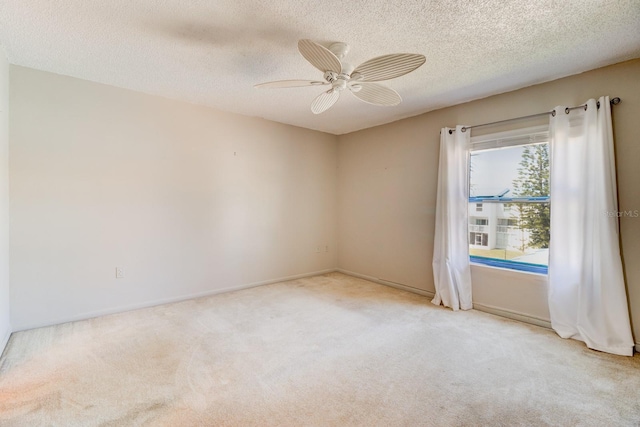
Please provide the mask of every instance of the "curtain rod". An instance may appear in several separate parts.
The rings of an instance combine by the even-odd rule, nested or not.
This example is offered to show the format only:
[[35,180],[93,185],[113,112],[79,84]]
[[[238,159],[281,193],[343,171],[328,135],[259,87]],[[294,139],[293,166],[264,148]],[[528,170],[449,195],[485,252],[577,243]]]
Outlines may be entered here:
[[[470,126],[462,127],[462,132],[465,132],[469,129],[500,124],[512,121],[528,119],[542,116],[549,115],[555,116],[556,112],[555,110],[531,115],[513,118],[499,121],[481,124]],[[587,108],[587,104],[578,106],[565,108],[565,113],[568,114],[571,110],[583,108],[586,110]],[[610,104],[615,105],[619,104],[622,100],[618,97],[614,97],[616,98],[611,99]],[[450,129],[449,134],[455,133],[455,129]],[[598,100],[597,105],[598,109],[600,105]]]

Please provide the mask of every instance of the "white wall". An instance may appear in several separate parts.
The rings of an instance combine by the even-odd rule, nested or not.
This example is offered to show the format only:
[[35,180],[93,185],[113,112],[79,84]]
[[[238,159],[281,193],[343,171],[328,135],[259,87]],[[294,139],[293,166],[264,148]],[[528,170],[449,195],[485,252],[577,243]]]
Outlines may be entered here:
[[[622,103],[613,108],[620,211],[640,210],[640,169],[637,165],[640,154],[638,139],[638,118],[640,114],[640,60],[634,60],[554,81],[428,113],[385,125],[339,136],[338,219],[339,251],[339,268],[369,277],[380,279],[428,292],[434,292],[431,262],[432,258],[439,148],[439,130],[446,126],[480,124],[547,111],[558,105],[578,105],[588,99],[605,95],[622,97]],[[548,320],[546,281],[526,274],[510,273],[473,266],[472,271],[474,301],[480,308],[514,313],[528,319]],[[640,343],[640,264],[636,260],[640,259],[640,218],[624,217],[620,221],[622,250],[632,319],[636,343]],[[491,127],[472,131],[472,136],[508,130],[510,127]],[[545,124],[538,120],[518,122],[509,126],[531,126]]]
[[9,263],[9,191],[8,184],[9,178],[8,171],[9,135],[8,131],[9,121],[9,65],[6,59],[2,46],[0,46],[0,354],[1,354],[9,338],[11,332],[10,315]]
[[546,275],[535,274],[474,264],[471,269],[473,288],[473,302],[474,308],[500,315],[509,317],[550,328],[547,294],[548,284]]
[[[337,136],[237,115],[26,68],[11,66],[10,178],[11,182],[11,299],[13,328],[19,330],[294,276],[334,269],[337,265],[336,236],[336,192]],[[125,271],[124,279],[114,277],[117,265]]]

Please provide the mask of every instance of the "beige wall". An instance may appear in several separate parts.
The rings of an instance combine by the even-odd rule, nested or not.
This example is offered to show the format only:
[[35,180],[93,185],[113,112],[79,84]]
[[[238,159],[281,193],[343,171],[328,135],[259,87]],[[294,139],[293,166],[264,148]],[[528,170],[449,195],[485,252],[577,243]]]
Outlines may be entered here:
[[11,332],[10,317],[9,261],[9,219],[8,156],[8,145],[9,85],[9,65],[6,59],[2,46],[0,46],[0,354],[2,353]]
[[[11,294],[12,322],[15,330],[50,324],[294,276],[334,269],[337,265],[336,236],[336,191],[337,137],[327,134],[237,115],[26,68],[11,66],[10,178],[11,182]],[[115,267],[124,269],[125,278],[115,278]]]
[[[559,105],[578,105],[588,99],[605,95],[621,97],[622,103],[613,108],[620,210],[640,210],[640,144],[637,136],[640,113],[640,60],[634,60],[562,79],[428,113],[394,123],[339,136],[338,211],[339,265],[342,269],[428,291],[434,291],[431,265],[439,146],[439,129],[460,124],[474,125],[548,111]],[[480,305],[513,312],[536,319],[549,319],[546,304],[546,284],[544,279],[518,278],[473,268],[474,302]],[[640,258],[640,218],[623,217],[621,221],[622,247],[636,343],[640,341]],[[505,126],[481,129],[483,133],[505,130]],[[520,126],[540,124],[539,120],[516,124]],[[523,304],[523,298],[530,303]]]

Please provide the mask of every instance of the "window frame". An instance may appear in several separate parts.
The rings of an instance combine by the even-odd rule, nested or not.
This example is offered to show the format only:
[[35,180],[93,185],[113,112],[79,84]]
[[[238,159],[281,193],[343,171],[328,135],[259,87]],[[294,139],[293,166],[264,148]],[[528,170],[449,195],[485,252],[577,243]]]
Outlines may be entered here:
[[[468,151],[470,168],[470,158],[473,151],[478,151],[544,143],[549,143],[549,125],[538,126],[522,128],[504,132],[491,133],[470,138],[470,147]],[[546,265],[506,260],[473,255],[469,255],[470,263],[494,268],[498,268],[544,275],[548,275],[548,266]],[[468,196],[468,203],[482,204],[487,203],[546,203],[550,203],[550,197],[513,197],[491,196],[470,196],[471,183],[470,182],[471,176],[469,172],[469,179],[467,191]],[[470,234],[468,229],[467,236],[470,245]]]

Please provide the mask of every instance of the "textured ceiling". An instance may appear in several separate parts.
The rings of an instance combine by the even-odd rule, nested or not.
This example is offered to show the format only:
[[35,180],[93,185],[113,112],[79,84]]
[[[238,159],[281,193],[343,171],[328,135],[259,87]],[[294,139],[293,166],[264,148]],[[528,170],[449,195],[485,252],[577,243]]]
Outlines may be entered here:
[[[1,0],[0,5],[0,39],[10,63],[209,106],[225,110],[337,134],[374,126],[442,107],[547,81],[640,56],[640,1],[540,0],[527,1],[489,0],[407,0],[393,3],[387,0],[302,2],[295,0],[238,1],[234,0]],[[373,57],[390,53],[421,53],[428,62],[413,73],[388,82],[404,99],[397,107],[380,107],[363,103],[346,91],[332,109],[320,115],[311,114],[310,103],[324,88],[254,89],[253,84],[282,79],[322,79],[322,75],[297,52],[297,40],[307,37],[327,46],[334,41],[347,42],[352,48],[345,60],[355,65]]]

